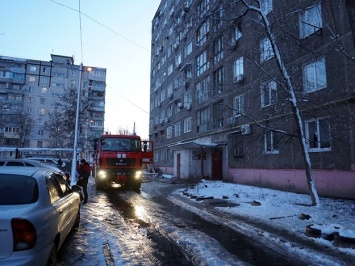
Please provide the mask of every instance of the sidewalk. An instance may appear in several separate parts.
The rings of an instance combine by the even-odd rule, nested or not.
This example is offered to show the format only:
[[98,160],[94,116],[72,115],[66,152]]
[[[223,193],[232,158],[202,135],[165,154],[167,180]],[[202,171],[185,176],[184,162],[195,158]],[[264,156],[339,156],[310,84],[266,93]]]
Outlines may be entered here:
[[[276,249],[280,249],[296,259],[310,260],[310,265],[355,265],[355,200],[320,198],[321,206],[311,207],[310,195],[298,194],[269,189],[215,181],[203,180],[196,185],[186,184],[185,188],[177,190],[168,197],[173,202],[211,221],[222,224],[242,233],[261,244]],[[172,184],[185,182],[187,180],[171,178],[165,178],[153,179]]]

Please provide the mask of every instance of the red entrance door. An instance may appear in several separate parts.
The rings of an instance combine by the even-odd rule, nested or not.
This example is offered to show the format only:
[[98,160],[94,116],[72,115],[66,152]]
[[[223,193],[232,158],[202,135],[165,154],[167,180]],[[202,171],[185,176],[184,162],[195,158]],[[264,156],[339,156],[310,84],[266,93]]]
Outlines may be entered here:
[[214,149],[214,150],[212,153],[212,179],[215,180],[222,180],[222,151],[219,149]]

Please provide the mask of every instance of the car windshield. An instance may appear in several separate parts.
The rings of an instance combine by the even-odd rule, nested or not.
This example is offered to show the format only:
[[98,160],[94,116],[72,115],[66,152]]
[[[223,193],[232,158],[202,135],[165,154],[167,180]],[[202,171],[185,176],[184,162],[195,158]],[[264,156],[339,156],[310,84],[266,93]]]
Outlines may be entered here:
[[38,190],[38,186],[37,182],[33,177],[13,174],[0,174],[0,205],[11,205],[28,204],[33,203],[37,201],[39,196]]
[[106,139],[101,139],[101,150],[106,151],[121,151],[136,152],[140,151],[140,141],[139,139],[125,138],[104,138]]

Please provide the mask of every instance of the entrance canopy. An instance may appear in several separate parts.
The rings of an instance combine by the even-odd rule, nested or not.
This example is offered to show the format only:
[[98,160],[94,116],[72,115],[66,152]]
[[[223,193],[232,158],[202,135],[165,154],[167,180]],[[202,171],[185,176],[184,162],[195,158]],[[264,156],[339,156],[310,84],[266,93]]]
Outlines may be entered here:
[[202,142],[199,140],[195,140],[193,141],[183,142],[179,142],[168,146],[169,149],[174,150],[192,149],[199,148],[203,147],[201,148],[215,147],[221,144],[213,142]]

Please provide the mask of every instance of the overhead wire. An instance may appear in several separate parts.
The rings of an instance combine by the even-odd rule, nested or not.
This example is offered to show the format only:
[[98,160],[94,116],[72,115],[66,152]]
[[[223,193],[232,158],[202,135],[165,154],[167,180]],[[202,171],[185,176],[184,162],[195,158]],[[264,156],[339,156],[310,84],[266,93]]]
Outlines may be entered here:
[[151,51],[140,45],[122,35],[115,31],[109,27],[98,21],[90,16],[86,14],[81,12],[81,10],[78,10],[74,8],[68,6],[60,3],[54,0],[48,0],[54,3],[62,6],[77,12],[93,21],[99,25],[105,28],[115,34],[129,42],[142,49],[150,53]]

